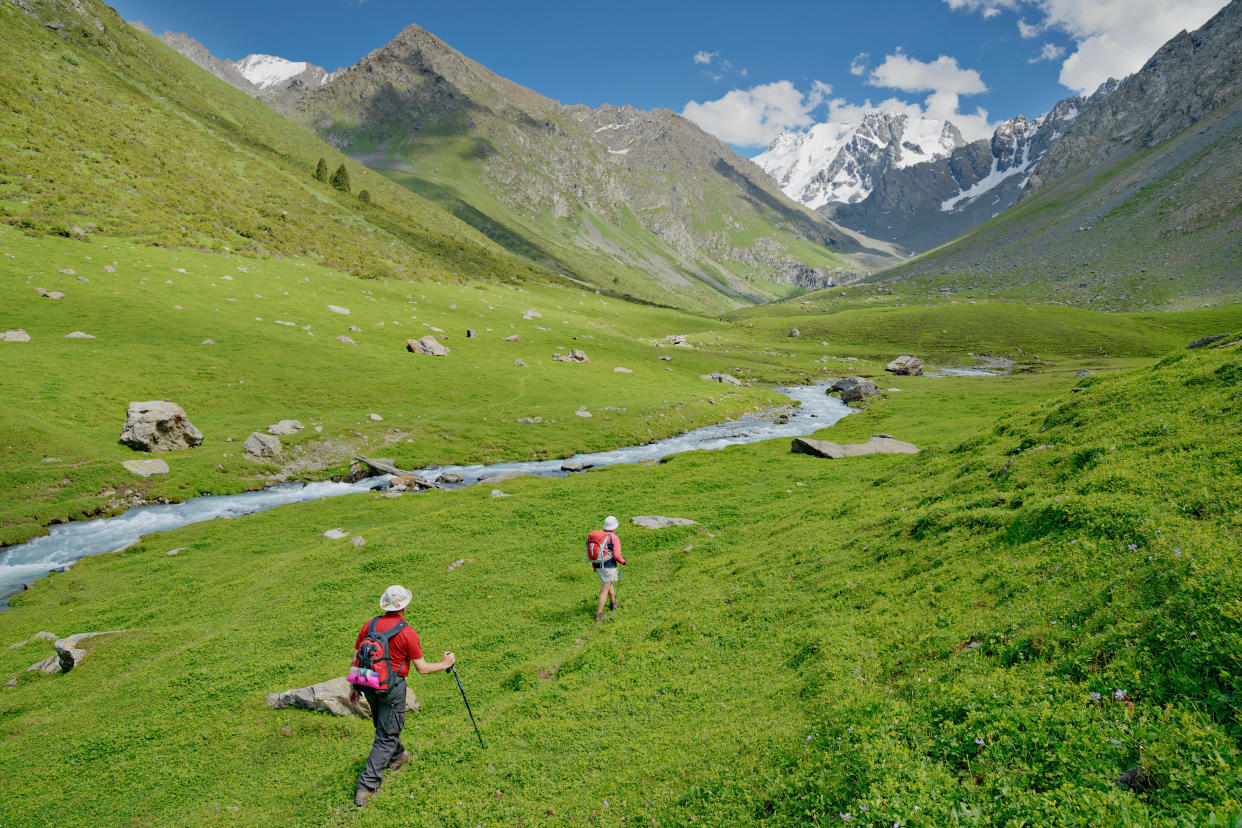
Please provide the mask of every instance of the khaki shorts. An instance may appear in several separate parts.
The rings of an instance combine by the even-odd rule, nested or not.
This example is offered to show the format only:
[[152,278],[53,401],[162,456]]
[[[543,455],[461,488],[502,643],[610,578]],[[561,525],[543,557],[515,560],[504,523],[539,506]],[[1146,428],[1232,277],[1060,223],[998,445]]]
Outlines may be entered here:
[[597,571],[600,577],[602,583],[606,584],[610,583],[614,583],[618,580],[620,569],[619,567],[609,567],[601,566]]

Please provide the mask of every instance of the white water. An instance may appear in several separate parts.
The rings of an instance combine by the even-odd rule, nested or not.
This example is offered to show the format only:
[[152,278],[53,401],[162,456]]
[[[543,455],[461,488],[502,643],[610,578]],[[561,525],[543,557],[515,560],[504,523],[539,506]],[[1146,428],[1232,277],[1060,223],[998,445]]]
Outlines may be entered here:
[[[50,527],[49,534],[0,552],[0,596],[7,596],[26,584],[71,565],[83,557],[121,550],[138,541],[144,534],[169,530],[216,518],[234,518],[288,504],[364,492],[386,478],[380,477],[353,484],[326,481],[307,484],[283,484],[244,494],[196,497],[182,503],[138,507],[111,518],[66,523]],[[419,472],[432,481],[451,471],[463,475],[465,486],[479,482],[480,478],[512,472],[549,477],[567,476],[560,468],[563,463],[578,462],[594,466],[641,462],[691,450],[709,450],[769,439],[807,435],[833,424],[854,411],[838,399],[827,395],[825,385],[774,389],[802,404],[788,409],[788,423],[775,422],[778,410],[746,415],[734,421],[698,428],[685,434],[643,445],[555,460],[499,463],[490,465],[448,466]],[[7,606],[7,600],[0,599],[0,610]]]

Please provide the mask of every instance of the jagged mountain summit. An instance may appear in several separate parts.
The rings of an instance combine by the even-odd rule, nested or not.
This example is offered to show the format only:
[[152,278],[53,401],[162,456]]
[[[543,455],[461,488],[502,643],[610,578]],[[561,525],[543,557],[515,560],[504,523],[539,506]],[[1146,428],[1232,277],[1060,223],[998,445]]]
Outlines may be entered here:
[[418,26],[409,26],[393,40],[302,98],[293,111],[329,142],[374,167],[388,167],[393,178],[436,200],[504,245],[569,276],[589,282],[605,281],[636,297],[664,302],[720,305],[774,298],[798,289],[846,282],[899,259],[895,247],[860,237],[788,199],[763,171],[681,116],[665,109],[646,112],[627,106],[565,106],[491,72]]
[[999,124],[991,137],[967,143],[951,122],[880,111],[867,112],[859,123],[820,123],[804,133],[783,133],[756,160],[782,187],[786,194],[825,214],[844,227],[918,251],[938,246],[972,229],[1013,204],[1034,167],[1085,106],[1108,95],[1116,83],[1104,85],[1091,99],[1075,97],[1062,100],[1049,112],[1031,120],[1020,115]]
[[1092,95],[1038,162],[1020,177],[1025,184],[1014,207],[957,241],[884,275],[893,279],[931,279],[973,290],[1010,291],[1047,300],[1109,308],[1183,308],[1237,301],[1242,295],[1238,239],[1242,237],[1242,151],[1242,2],[1234,0],[1196,32],[1178,34],[1157,51],[1137,73]]

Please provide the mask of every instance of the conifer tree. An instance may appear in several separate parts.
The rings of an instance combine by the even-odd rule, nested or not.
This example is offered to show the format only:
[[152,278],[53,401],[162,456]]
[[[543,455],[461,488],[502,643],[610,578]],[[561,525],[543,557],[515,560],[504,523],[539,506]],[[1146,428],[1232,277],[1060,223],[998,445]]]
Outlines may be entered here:
[[344,164],[341,164],[331,178],[331,185],[338,190],[345,192],[351,192],[351,187],[349,175]]
[[328,167],[325,158],[321,157],[318,161],[314,175],[315,179],[323,183],[328,183]]
[[372,204],[372,199],[370,194],[367,189],[362,189],[359,193],[359,200],[364,204],[368,205]]

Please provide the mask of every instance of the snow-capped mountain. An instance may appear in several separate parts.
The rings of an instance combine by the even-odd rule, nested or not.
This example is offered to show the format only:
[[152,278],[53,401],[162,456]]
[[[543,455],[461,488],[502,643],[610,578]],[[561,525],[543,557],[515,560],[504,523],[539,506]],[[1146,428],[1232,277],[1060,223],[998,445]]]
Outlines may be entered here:
[[815,209],[834,203],[856,203],[870,195],[878,179],[892,169],[901,169],[947,156],[965,143],[958,129],[949,122],[875,110],[866,113],[856,122],[817,124],[805,133],[787,132],[775,139],[765,152],[752,160],[772,176],[787,195]]
[[328,73],[321,67],[305,62],[295,62],[280,57],[262,54],[252,54],[235,63],[236,67],[243,77],[260,89],[269,90],[287,87],[291,82],[298,80],[310,87],[321,85],[329,81],[334,73]]
[[1116,84],[1107,84],[1089,98],[1074,97],[1061,100],[1051,111],[1032,120],[1020,115],[997,125],[992,137],[966,143],[953,123],[876,111],[867,113],[860,122],[849,124],[819,124],[804,133],[787,133],[778,137],[755,161],[776,180],[786,194],[827,215],[842,225],[876,238],[892,241],[916,252],[935,247],[977,226],[1013,204],[1038,162],[1084,108],[1109,94]]

